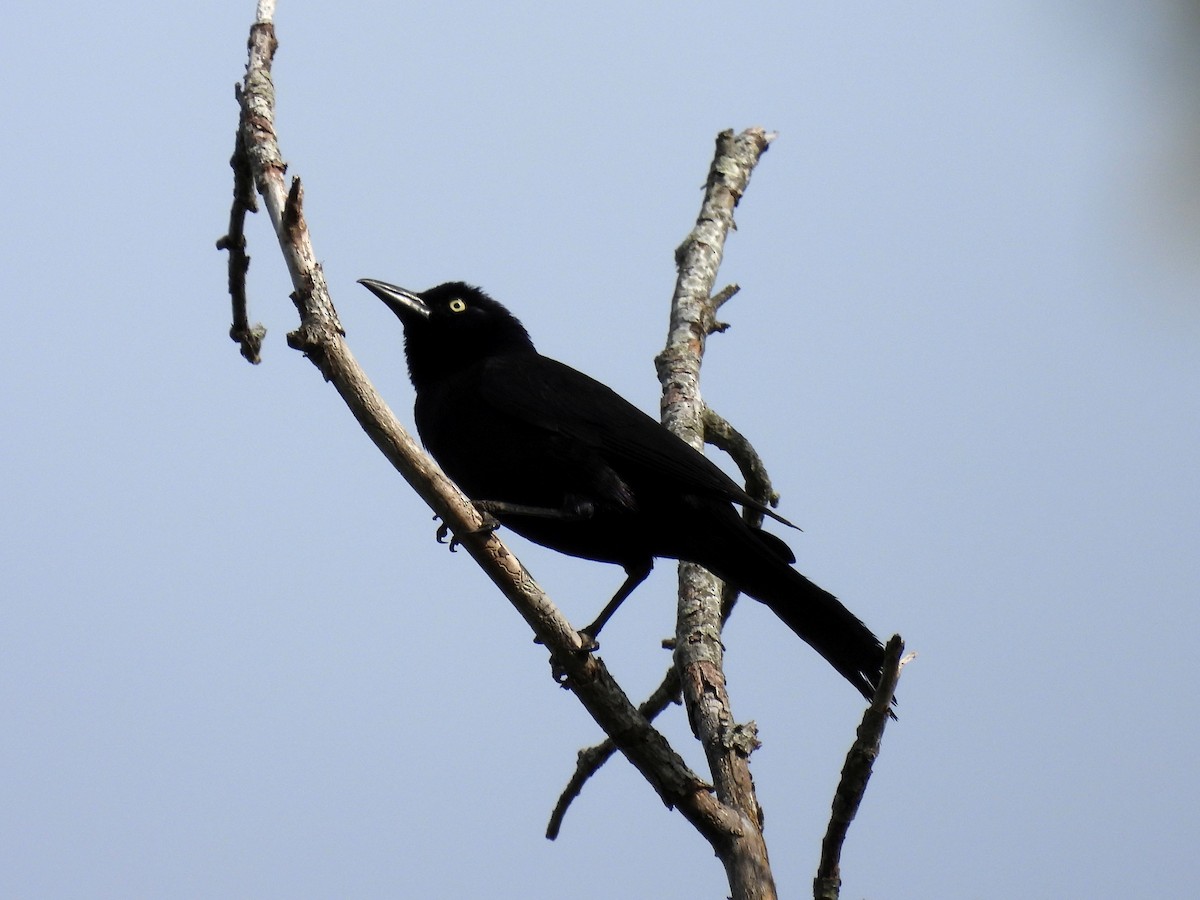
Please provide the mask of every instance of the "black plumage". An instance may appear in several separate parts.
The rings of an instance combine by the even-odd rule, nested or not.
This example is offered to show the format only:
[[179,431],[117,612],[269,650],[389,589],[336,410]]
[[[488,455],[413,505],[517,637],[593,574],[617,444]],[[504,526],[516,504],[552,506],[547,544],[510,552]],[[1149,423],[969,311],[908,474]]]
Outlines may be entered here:
[[776,513],[753,499],[715,464],[603,384],[537,352],[524,327],[506,308],[477,288],[455,281],[417,293],[365,278],[360,282],[386,303],[403,322],[408,370],[416,392],[415,417],[418,432],[429,452],[464,491],[506,527],[535,542],[570,555],[623,566],[626,582],[587,632],[595,635],[619,604],[647,576],[656,557],[694,561],[766,605],[868,698],[879,680],[884,655],[879,640],[834,597],[791,568],[795,558],[782,539],[748,525],[734,506],[751,507],[785,523]]

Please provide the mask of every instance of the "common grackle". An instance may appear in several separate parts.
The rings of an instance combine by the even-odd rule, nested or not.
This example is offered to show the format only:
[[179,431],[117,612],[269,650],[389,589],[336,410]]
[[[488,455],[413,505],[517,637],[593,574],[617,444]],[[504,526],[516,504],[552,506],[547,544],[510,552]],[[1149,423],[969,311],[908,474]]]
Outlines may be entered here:
[[782,539],[747,524],[734,506],[750,507],[790,525],[749,495],[710,460],[600,382],[537,352],[524,327],[505,307],[474,286],[452,281],[417,294],[379,280],[361,279],[403,322],[408,370],[416,392],[415,422],[423,443],[442,468],[479,506],[513,531],[537,543],[569,555],[622,565],[628,577],[587,633],[595,637],[620,603],[648,576],[656,557],[694,561],[769,608],[869,699],[880,676],[884,652],[878,639],[839,601],[791,567],[795,557]]

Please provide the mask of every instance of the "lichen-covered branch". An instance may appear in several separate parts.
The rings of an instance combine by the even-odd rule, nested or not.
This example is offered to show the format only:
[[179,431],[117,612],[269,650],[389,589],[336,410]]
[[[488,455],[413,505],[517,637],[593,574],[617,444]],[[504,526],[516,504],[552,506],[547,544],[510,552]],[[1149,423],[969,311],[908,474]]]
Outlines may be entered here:
[[[243,128],[240,122],[234,144],[235,150],[230,161],[234,174],[233,200],[227,233],[216,242],[217,249],[229,251],[228,272],[228,287],[232,304],[232,323],[229,336],[240,345],[240,353],[252,364],[261,363],[261,346],[267,330],[260,324],[250,325],[248,315],[248,303],[246,291],[246,275],[251,261],[246,251],[244,228],[246,214],[258,210],[252,171],[242,142]],[[241,85],[236,85],[235,94],[241,106]]]
[[893,635],[886,647],[881,680],[858,729],[856,739],[848,753],[832,804],[831,818],[822,843],[820,860],[813,887],[814,900],[838,900],[841,885],[840,856],[849,827],[859,808],[872,772],[874,762],[879,754],[884,730],[891,715],[891,707],[901,669],[914,656],[901,657],[905,646],[899,635]]
[[[580,750],[577,756],[576,770],[561,794],[547,826],[546,837],[551,840],[557,839],[566,813],[574,799],[578,797],[587,781],[608,761],[618,749],[612,738],[607,738],[599,744]],[[652,721],[669,706],[681,702],[678,672],[673,666],[667,673],[657,689],[637,709],[648,721]]]
[[[748,767],[748,756],[757,745],[753,724],[742,726],[734,720],[723,674],[723,648],[721,643],[722,593],[718,580],[702,568],[689,562],[679,564],[679,610],[676,635],[675,660],[691,727],[705,750],[718,800],[740,821],[741,829],[717,853],[724,863],[733,898],[774,898],[776,893],[762,830],[762,815]],[[667,342],[656,363],[663,392],[661,407],[663,424],[698,450],[704,449],[704,406],[699,387],[700,368],[707,336],[717,327],[712,296],[726,237],[733,224],[733,212],[748,184],[751,172],[773,137],[757,127],[735,136],[731,130],[720,133],[697,223],[675,253],[678,275],[672,302]]]
[[[745,481],[747,493],[772,507],[778,507],[779,495],[774,489],[764,463],[751,443],[725,419],[707,405],[703,413],[704,435],[705,441],[728,454],[737,466]],[[762,512],[748,508],[747,513],[753,515],[755,523],[762,523]]]
[[677,808],[714,846],[727,842],[740,826],[736,816],[713,796],[711,787],[691,771],[663,737],[632,704],[598,658],[586,651],[580,636],[496,535],[485,528],[478,512],[432,460],[423,453],[376,391],[349,350],[319,264],[303,209],[303,188],[296,177],[285,187],[286,168],[274,131],[274,90],[269,69],[277,46],[272,19],[273,3],[262,0],[250,35],[248,67],[241,91],[238,154],[243,154],[278,238],[294,288],[293,298],[300,316],[300,326],[287,336],[289,345],[305,353],[337,391],[377,447],[458,538],[460,542],[527,621],[582,704],[669,807]]

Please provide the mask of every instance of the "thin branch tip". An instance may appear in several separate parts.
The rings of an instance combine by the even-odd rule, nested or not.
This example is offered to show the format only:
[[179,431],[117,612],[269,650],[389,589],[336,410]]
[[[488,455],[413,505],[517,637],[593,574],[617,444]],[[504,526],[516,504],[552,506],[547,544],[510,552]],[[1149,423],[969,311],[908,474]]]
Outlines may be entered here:
[[894,699],[904,647],[903,639],[896,633],[886,643],[882,676],[870,704],[864,714],[854,742],[848,752],[831,806],[831,815],[822,844],[819,866],[813,882],[815,900],[837,900],[841,888],[840,857],[849,828],[860,806],[875,763],[881,750],[882,737],[889,718],[895,718],[890,708]]

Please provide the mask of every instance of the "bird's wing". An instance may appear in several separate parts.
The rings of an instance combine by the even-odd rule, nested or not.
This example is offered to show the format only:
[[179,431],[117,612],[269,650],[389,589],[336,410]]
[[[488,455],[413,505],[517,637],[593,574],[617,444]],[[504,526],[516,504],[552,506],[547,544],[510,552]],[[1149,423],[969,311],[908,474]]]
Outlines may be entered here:
[[560,435],[600,454],[619,472],[633,470],[654,481],[670,479],[680,490],[723,499],[755,510],[788,525],[792,524],[752,497],[715,464],[601,382],[558,361],[539,355],[534,358],[523,355],[493,357],[485,362],[481,388],[489,403],[507,416]]

